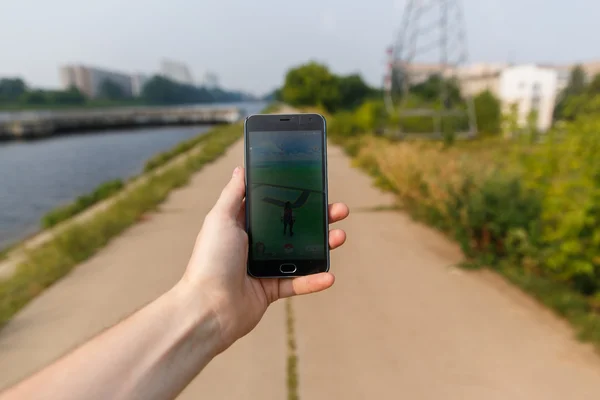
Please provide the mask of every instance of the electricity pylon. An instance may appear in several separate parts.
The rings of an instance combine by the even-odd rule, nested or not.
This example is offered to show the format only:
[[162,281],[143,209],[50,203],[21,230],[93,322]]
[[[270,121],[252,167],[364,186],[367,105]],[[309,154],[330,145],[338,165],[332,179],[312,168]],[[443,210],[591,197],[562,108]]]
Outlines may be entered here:
[[[445,117],[462,117],[468,120],[467,132],[452,132],[472,137],[477,135],[477,127],[473,99],[469,96],[463,96],[463,102],[458,102],[452,94],[452,84],[460,86],[458,69],[467,62],[468,57],[466,35],[462,11],[458,0],[408,0],[403,13],[403,18],[397,39],[393,46],[388,49],[388,60],[387,71],[384,81],[384,93],[386,106],[390,114],[397,114],[399,119],[399,136],[404,137],[411,134],[402,130],[402,120],[409,117],[432,118],[434,128],[430,135],[441,138]],[[415,86],[426,82],[438,85],[437,95],[424,105],[411,96]],[[433,75],[439,78],[432,80]]]

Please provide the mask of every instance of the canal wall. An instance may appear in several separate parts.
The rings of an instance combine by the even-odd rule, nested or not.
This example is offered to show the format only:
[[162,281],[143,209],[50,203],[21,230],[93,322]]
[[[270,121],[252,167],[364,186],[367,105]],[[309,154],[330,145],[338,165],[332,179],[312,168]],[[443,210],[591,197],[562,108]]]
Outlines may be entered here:
[[227,124],[233,123],[243,118],[245,110],[235,107],[227,107],[184,106],[180,107],[144,107],[86,110],[52,111],[40,111],[5,113],[0,120],[0,140],[34,139],[77,132],[84,132],[113,129],[155,126],[178,125]]

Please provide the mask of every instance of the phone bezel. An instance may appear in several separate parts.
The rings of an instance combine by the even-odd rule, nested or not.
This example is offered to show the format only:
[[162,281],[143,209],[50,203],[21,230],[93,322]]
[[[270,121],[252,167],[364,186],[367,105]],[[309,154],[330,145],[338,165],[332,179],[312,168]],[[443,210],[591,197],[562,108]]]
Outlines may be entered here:
[[[249,241],[247,272],[251,276],[259,278],[286,278],[313,274],[330,271],[330,259],[328,239],[328,188],[327,155],[326,120],[321,114],[255,114],[246,118],[244,122],[244,162],[246,169],[245,179],[247,189],[251,183],[249,177],[249,146],[248,137],[252,132],[263,131],[321,131],[323,151],[322,158],[323,189],[324,197],[323,205],[324,221],[323,231],[324,235],[325,259],[321,260],[296,260],[292,259],[259,261],[252,260],[253,244],[250,229],[250,205],[253,200],[249,195],[250,191],[246,191],[246,229]],[[296,271],[292,273],[281,273],[280,268],[281,264],[291,264],[296,265]]]

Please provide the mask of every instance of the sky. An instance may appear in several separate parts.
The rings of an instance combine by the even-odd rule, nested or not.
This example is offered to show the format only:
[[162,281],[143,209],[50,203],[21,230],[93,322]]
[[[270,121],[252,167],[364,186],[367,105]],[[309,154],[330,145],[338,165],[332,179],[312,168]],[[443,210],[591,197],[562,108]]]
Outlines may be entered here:
[[[31,86],[50,88],[59,87],[58,66],[70,63],[92,65],[130,73],[139,72],[151,74],[157,71],[161,60],[165,58],[186,62],[198,82],[208,70],[216,73],[223,87],[262,95],[282,84],[287,69],[310,60],[326,63],[335,73],[359,73],[372,85],[380,86],[386,63],[385,49],[395,41],[401,22],[402,12],[407,0],[311,0],[293,1],[271,0],[50,0],[0,0],[0,77],[21,76]],[[567,63],[600,59],[600,50],[595,39],[600,2],[595,0],[458,0],[464,10],[470,62],[524,62]]]

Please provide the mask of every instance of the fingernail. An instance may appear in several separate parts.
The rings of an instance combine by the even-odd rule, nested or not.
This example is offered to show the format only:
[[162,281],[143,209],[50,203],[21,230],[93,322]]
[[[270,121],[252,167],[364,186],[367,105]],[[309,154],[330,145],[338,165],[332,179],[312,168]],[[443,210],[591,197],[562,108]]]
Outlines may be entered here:
[[232,176],[234,176],[234,177],[239,174],[240,168],[239,166],[235,168],[233,172]]

